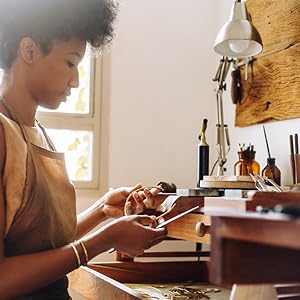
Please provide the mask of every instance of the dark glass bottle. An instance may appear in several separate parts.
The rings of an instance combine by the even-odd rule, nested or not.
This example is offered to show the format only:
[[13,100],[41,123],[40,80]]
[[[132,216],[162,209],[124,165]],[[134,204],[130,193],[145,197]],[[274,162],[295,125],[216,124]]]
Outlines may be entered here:
[[260,167],[259,163],[255,160],[255,151],[246,149],[248,150],[238,152],[239,158],[239,160],[235,163],[234,168],[234,174],[237,176],[247,176],[251,174],[255,175],[259,175],[260,173]]
[[275,158],[268,158],[267,160],[267,164],[263,170],[262,171],[262,176],[266,177],[273,180],[274,182],[280,186],[281,182],[281,173],[279,169],[276,165],[275,162]]

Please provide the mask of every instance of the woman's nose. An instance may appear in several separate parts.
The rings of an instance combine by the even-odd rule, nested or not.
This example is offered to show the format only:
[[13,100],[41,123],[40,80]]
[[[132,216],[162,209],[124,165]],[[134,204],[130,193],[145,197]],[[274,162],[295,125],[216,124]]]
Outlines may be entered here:
[[71,78],[69,82],[70,87],[74,88],[78,88],[79,86],[80,81],[79,78],[79,73],[77,68],[76,70]]

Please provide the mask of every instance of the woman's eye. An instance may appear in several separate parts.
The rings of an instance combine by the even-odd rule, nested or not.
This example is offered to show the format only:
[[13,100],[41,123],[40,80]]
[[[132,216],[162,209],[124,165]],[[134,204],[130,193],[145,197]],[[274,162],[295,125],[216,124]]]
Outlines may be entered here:
[[73,68],[75,67],[75,64],[71,63],[73,62],[67,61],[67,63],[68,67]]

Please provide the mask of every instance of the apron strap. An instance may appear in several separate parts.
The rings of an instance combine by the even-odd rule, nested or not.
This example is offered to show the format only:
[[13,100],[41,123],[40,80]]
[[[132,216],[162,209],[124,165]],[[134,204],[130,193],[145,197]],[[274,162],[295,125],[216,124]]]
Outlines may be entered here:
[[14,121],[18,124],[20,128],[24,139],[27,145],[29,142],[29,138],[28,133],[27,133],[25,128],[21,124],[14,113],[12,109],[8,104],[3,96],[0,95],[0,99],[3,104],[5,109],[6,109],[13,121]]
[[[2,102],[5,108],[9,114],[12,119],[18,124],[20,128],[24,139],[27,144],[30,142],[29,136],[24,126],[20,123],[12,109],[8,104],[3,96],[0,95],[0,99]],[[56,148],[52,142],[45,129],[43,125],[36,119],[36,122],[41,129],[48,144],[51,150],[55,152],[57,151]]]
[[47,142],[51,149],[51,150],[56,152],[57,151],[55,146],[48,135],[44,126],[36,119],[36,122],[41,129],[45,137]]

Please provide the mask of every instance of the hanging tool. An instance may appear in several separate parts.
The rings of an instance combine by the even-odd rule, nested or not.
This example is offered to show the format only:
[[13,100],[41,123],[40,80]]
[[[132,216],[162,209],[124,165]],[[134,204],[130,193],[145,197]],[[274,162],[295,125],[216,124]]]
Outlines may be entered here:
[[233,104],[235,104],[239,103],[242,99],[243,95],[243,91],[241,78],[240,67],[236,67],[231,73],[232,80],[231,83],[231,96]]

